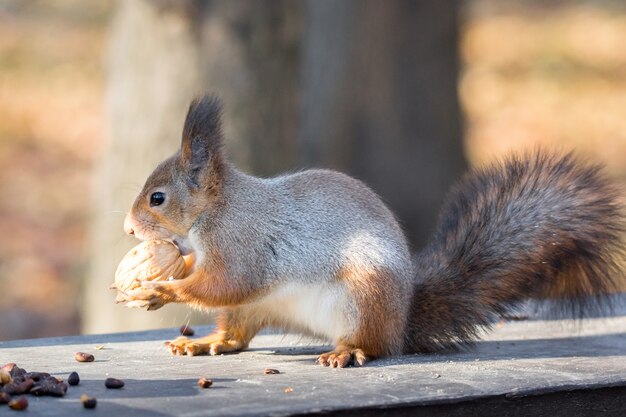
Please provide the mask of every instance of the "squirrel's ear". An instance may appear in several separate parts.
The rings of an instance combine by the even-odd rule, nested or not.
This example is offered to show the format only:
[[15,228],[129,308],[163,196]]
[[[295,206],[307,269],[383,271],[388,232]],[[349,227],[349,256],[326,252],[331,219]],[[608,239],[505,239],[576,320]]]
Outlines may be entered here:
[[196,186],[200,186],[204,179],[209,180],[209,176],[217,174],[222,163],[222,135],[221,122],[222,104],[220,99],[212,95],[206,95],[192,101],[187,114],[183,130],[181,149],[181,163],[188,174],[191,182]]

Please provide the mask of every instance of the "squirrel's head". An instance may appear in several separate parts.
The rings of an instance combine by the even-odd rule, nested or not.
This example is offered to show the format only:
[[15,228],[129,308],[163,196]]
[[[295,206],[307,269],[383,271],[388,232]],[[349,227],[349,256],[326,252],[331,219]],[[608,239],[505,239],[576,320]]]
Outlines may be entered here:
[[220,202],[225,166],[222,144],[221,121],[221,101],[214,96],[206,96],[192,101],[188,111],[183,130],[181,149],[171,157],[161,163],[148,178],[125,220],[124,230],[142,240],[169,239],[182,243],[193,224],[202,213],[211,212]]

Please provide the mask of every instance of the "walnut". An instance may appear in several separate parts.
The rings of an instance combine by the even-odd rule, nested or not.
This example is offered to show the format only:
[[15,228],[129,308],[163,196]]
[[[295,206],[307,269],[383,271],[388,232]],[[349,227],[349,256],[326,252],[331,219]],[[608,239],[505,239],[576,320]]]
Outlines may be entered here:
[[131,249],[125,256],[120,263],[115,274],[115,283],[111,288],[116,288],[119,292],[123,292],[138,288],[141,281],[161,281],[173,279],[181,279],[188,275],[192,259],[189,257],[183,257],[177,247],[172,242],[161,240],[145,241]]

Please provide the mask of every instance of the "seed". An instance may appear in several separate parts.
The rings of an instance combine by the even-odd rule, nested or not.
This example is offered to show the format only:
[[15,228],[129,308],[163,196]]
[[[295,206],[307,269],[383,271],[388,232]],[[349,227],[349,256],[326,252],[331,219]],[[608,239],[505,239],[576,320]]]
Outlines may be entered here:
[[212,386],[213,382],[211,379],[204,378],[200,378],[198,381],[198,385],[202,388],[208,388]]
[[64,396],[67,390],[67,384],[63,383],[58,383],[50,386],[48,390],[48,394],[52,396],[59,397],[60,397]]
[[6,370],[2,369],[0,369],[0,386],[10,383],[12,380],[10,373]]
[[276,369],[266,368],[264,370],[264,374],[280,374],[280,371]]
[[30,390],[30,394],[36,396],[40,396],[47,395],[49,392],[49,388],[47,385],[38,383],[37,385],[33,386],[34,387]]
[[49,395],[53,396],[60,397],[64,396],[68,389],[68,385],[64,382],[52,376],[49,376],[42,379],[34,385],[30,391],[31,394],[37,396]]
[[89,397],[88,395],[84,394],[80,396],[80,399],[84,408],[88,409],[92,409],[96,407],[97,403],[97,399],[93,397]]
[[93,355],[88,353],[78,352],[75,355],[75,357],[76,361],[81,362],[93,362],[95,359]]
[[45,372],[27,372],[24,376],[25,378],[29,378],[34,380],[33,381],[37,382],[50,376],[50,374]]
[[28,400],[23,396],[9,402],[8,404],[11,409],[18,410],[25,410],[28,406]]
[[24,376],[25,378],[29,378],[34,380],[33,381],[37,382],[43,377],[45,377],[42,373],[33,371],[34,372],[27,372]]
[[6,384],[3,388],[3,392],[4,392],[10,395],[15,395],[17,392],[17,388],[18,384],[14,382],[10,382],[12,383]]
[[3,391],[11,395],[20,395],[29,392],[34,385],[34,381],[31,379],[25,379],[20,382],[19,383],[19,379],[15,379],[13,382],[4,386]]
[[290,393],[294,391],[295,390],[291,387],[288,387],[284,389],[285,394],[286,393]]
[[74,371],[68,377],[67,381],[69,385],[74,386],[79,384],[80,380],[79,374],[78,373]]
[[11,397],[8,393],[1,391],[0,392],[0,405],[6,404],[10,402],[11,401]]
[[118,389],[124,387],[125,383],[122,380],[114,378],[107,378],[105,381],[105,385],[107,388],[114,389]]
[[13,363],[11,363],[4,366],[3,369],[8,370],[12,378],[23,377],[27,373],[24,369],[19,367]]
[[184,336],[193,336],[195,333],[195,331],[190,327],[186,325],[184,325],[180,327],[180,334]]
[[104,345],[96,345],[94,348],[97,350],[101,350],[104,349]]
[[19,386],[19,390],[20,390],[19,394],[26,393],[30,391],[34,384],[34,382],[33,380],[29,378],[30,379],[25,379]]

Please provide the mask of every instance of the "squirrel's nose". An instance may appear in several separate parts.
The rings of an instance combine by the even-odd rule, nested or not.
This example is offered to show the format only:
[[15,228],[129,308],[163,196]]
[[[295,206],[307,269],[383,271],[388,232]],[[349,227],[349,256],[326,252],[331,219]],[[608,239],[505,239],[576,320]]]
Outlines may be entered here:
[[124,232],[130,235],[134,235],[133,223],[134,223],[131,217],[130,212],[126,217],[124,223]]

